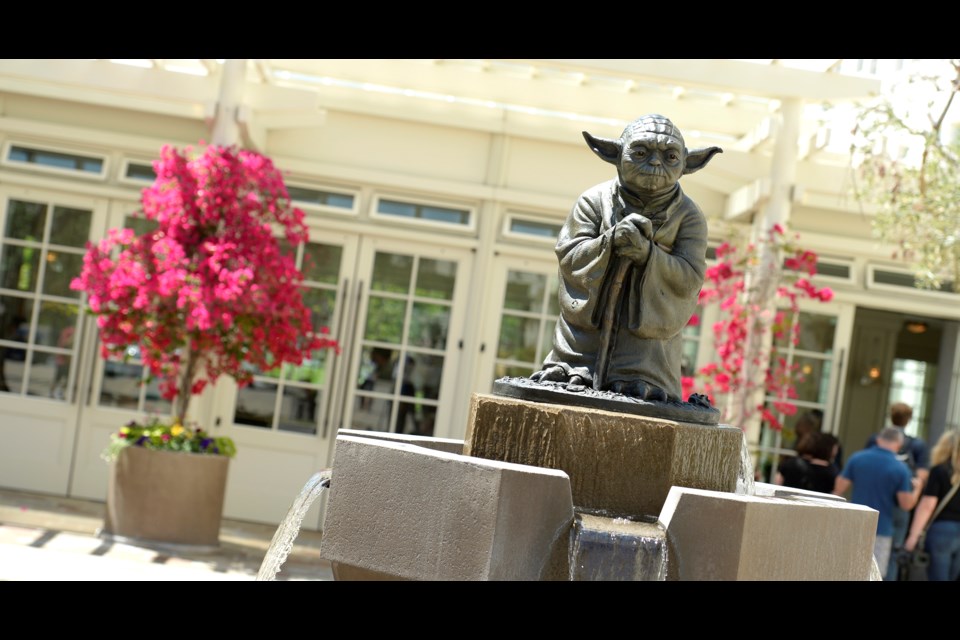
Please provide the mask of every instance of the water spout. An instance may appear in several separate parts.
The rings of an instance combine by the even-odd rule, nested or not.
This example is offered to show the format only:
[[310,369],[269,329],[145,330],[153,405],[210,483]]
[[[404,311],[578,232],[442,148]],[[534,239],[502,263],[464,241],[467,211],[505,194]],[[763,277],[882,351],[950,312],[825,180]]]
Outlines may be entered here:
[[294,501],[284,519],[280,524],[273,538],[258,572],[256,581],[274,581],[283,564],[292,550],[294,542],[299,533],[303,519],[313,502],[322,494],[323,490],[329,487],[332,470],[328,469],[315,473],[308,481]]
[[741,446],[740,461],[740,468],[736,484],[736,494],[751,496],[755,495],[755,473],[752,460],[748,446],[746,433],[744,432]]

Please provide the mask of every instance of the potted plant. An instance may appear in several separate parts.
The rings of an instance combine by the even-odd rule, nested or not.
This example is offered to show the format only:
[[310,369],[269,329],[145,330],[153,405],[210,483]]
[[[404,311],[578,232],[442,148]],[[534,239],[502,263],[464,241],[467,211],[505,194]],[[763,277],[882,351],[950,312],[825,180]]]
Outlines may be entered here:
[[90,312],[97,316],[103,358],[122,357],[135,345],[150,376],[158,380],[162,395],[173,403],[173,415],[167,418],[155,416],[121,426],[104,452],[111,465],[104,533],[116,536],[195,545],[217,545],[229,459],[236,451],[230,438],[210,436],[209,430],[187,421],[190,400],[223,375],[232,376],[240,387],[251,383],[255,371],[267,372],[288,363],[298,365],[315,350],[338,348],[324,327],[315,326],[311,310],[304,305],[301,293],[302,276],[290,252],[284,250],[273,231],[282,232],[290,247],[309,239],[302,210],[293,207],[280,173],[263,154],[212,144],[199,151],[165,146],[154,166],[157,180],[141,194],[142,215],[157,226],[138,236],[130,229],[111,229],[104,241],[89,244],[80,275],[70,287],[86,293]]

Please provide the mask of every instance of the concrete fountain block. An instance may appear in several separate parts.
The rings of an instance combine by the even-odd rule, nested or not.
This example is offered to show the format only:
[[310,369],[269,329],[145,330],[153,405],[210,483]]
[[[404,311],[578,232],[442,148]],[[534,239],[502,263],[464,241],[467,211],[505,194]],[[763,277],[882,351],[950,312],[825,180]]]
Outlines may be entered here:
[[378,439],[390,442],[410,444],[435,450],[458,454],[463,454],[464,441],[461,439],[441,438],[430,436],[423,436],[408,434],[402,434],[354,429],[339,429],[337,435],[342,435]]
[[871,580],[874,568],[873,550],[878,513],[871,508],[830,498],[796,495],[789,497],[739,495],[679,487],[673,487],[658,520],[666,529],[669,558],[667,580],[834,580],[838,581]]
[[569,532],[574,516],[568,475],[560,471],[474,458],[382,439],[338,435],[320,551],[320,556],[334,564],[337,579],[492,580],[567,580]]
[[615,517],[658,516],[672,486],[735,492],[740,466],[743,433],[735,427],[701,425],[587,408],[539,403],[492,395],[473,394],[463,454],[482,458],[562,470],[570,476],[574,506]]

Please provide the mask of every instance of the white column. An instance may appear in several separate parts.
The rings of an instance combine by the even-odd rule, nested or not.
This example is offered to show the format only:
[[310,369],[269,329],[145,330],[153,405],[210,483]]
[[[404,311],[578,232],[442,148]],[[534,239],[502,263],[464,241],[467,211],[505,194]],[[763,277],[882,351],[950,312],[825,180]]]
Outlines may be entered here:
[[[778,223],[786,229],[789,220],[795,187],[801,115],[803,104],[800,98],[791,98],[783,100],[777,122],[776,137],[770,177],[770,197],[761,215],[754,222],[753,236],[757,239],[766,237],[771,228]],[[769,321],[751,327],[744,356],[744,375],[747,382],[755,385],[755,391],[742,397],[740,408],[733,411],[743,417],[750,409],[762,403],[764,395],[764,375],[772,339]],[[776,292],[782,269],[782,255],[773,247],[766,245],[757,268],[748,276],[751,292],[750,301],[762,308],[761,313],[775,314]],[[756,413],[739,425],[745,430],[748,442],[754,444],[759,442],[761,417]],[[748,366],[755,359],[761,360],[756,366]]]
[[218,101],[210,140],[211,144],[223,146],[235,145],[240,143],[240,129],[237,119],[237,112],[242,102],[244,89],[247,64],[247,59],[227,59],[221,69],[221,80]]

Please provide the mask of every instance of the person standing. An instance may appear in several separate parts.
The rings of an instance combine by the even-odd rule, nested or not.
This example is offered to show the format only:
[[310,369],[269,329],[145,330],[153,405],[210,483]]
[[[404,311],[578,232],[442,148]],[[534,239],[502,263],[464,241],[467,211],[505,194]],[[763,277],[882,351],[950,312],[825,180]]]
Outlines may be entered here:
[[[907,465],[913,475],[925,484],[929,476],[930,462],[929,451],[926,443],[921,439],[910,436],[905,433],[905,429],[912,419],[913,408],[902,402],[891,404],[890,411],[890,424],[903,432],[904,436],[903,443],[897,453],[897,458]],[[893,547],[885,578],[889,580],[896,580],[898,569],[896,562],[896,552],[902,548],[909,528],[912,517],[911,511],[895,507],[893,515]],[[877,437],[875,433],[867,441],[865,447],[869,447],[875,444]]]
[[[879,568],[889,566],[893,541],[893,514],[896,507],[908,511],[916,505],[923,485],[919,479],[912,476],[906,465],[895,456],[903,444],[904,434],[901,428],[891,426],[885,428],[878,434],[875,444],[852,455],[836,480],[833,494],[844,495],[852,485],[851,502],[878,510],[877,533],[873,551]],[[884,577],[889,580],[895,578],[895,573]]]
[[818,432],[811,432],[802,436],[797,445],[797,455],[785,459],[780,463],[773,484],[831,494],[835,486],[835,482],[838,472],[833,463],[838,445],[835,436]]
[[[923,496],[916,508],[909,533],[903,546],[908,552],[916,549],[920,535],[938,507],[960,480],[960,432],[955,429],[945,433],[935,445],[932,455],[933,466],[930,470],[929,479],[923,491]],[[952,497],[939,511],[927,530],[924,549],[931,555],[927,578],[932,581],[960,580],[960,491],[954,491]]]

